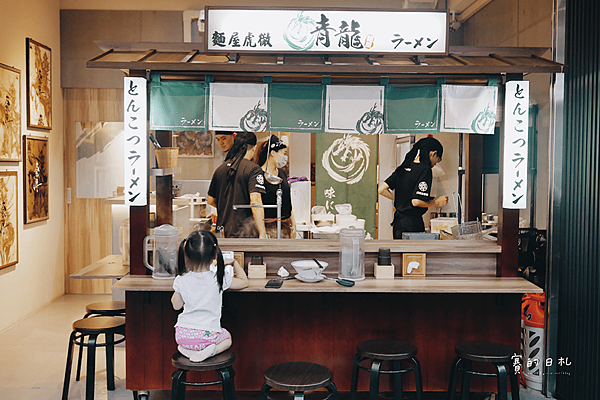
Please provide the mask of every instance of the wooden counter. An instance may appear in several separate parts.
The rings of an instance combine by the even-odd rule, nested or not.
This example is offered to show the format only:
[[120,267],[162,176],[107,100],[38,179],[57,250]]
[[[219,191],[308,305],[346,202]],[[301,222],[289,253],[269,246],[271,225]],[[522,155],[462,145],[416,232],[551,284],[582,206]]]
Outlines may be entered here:
[[[402,253],[425,253],[427,258],[427,276],[454,276],[452,275],[491,277],[500,276],[500,262],[501,246],[489,241],[433,240],[418,241],[414,240],[365,240],[364,246],[365,252],[365,276],[373,276],[373,266],[376,261],[379,248],[389,248],[391,253],[391,261],[395,266],[395,274],[399,276],[401,269]],[[219,245],[222,250],[229,251],[243,252],[247,264],[251,256],[262,256],[264,261],[267,265],[267,274],[275,274],[281,265],[293,273],[290,262],[294,260],[318,258],[329,263],[328,271],[338,272],[339,266],[339,255],[340,249],[338,240],[314,239],[291,240],[287,239],[274,240],[260,239],[225,239],[219,239]],[[516,277],[516,264],[512,275]]]
[[70,275],[69,278],[74,279],[117,279],[121,278],[129,273],[129,265],[123,265],[122,255],[109,255]]
[[[296,360],[322,363],[333,371],[335,383],[340,391],[349,391],[353,356],[360,341],[376,338],[390,338],[408,341],[416,344],[422,369],[424,391],[445,391],[456,344],[463,341],[480,340],[502,342],[519,350],[521,295],[527,292],[542,292],[540,288],[521,278],[473,277],[450,278],[446,277],[396,278],[387,282],[368,277],[349,289],[329,280],[311,284],[291,279],[285,281],[280,289],[264,289],[266,279],[251,280],[248,288],[224,292],[222,324],[232,335],[236,360],[234,364],[236,389],[256,391],[262,386],[264,370],[277,363]],[[119,281],[115,286],[126,291],[127,317],[127,390],[168,390],[171,384],[171,376],[174,371],[170,359],[176,349],[174,329],[178,313],[171,306],[172,280],[158,280],[148,276],[128,276]],[[495,389],[495,381],[472,377],[473,391],[488,391]],[[360,374],[358,391],[368,391],[368,374]],[[409,374],[404,382],[406,390],[414,390],[414,378]],[[204,373],[189,379],[213,380],[213,374]],[[392,390],[389,380],[381,379],[381,391]]]
[[[525,279],[516,277],[503,278],[499,277],[476,277],[472,278],[466,277],[455,278],[437,277],[397,277],[392,280],[380,280],[368,276],[365,280],[359,281],[352,287],[345,287],[329,280],[325,280],[315,283],[306,283],[293,279],[285,280],[281,288],[277,289],[264,288],[268,279],[250,279],[248,287],[235,292],[272,293],[280,292],[309,293],[315,292],[324,293],[465,293],[481,293],[510,294],[543,293],[542,289]],[[154,279],[150,276],[132,276],[128,275],[113,285],[126,291],[172,291],[172,280],[164,280]],[[276,278],[276,276],[269,276],[269,278]]]

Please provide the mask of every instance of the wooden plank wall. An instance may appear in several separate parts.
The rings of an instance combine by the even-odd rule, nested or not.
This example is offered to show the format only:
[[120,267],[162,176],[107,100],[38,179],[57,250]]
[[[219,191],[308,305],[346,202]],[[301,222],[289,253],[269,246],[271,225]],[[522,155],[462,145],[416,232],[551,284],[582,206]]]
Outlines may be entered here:
[[[262,386],[264,370],[277,363],[291,361],[309,361],[323,364],[333,370],[334,382],[340,391],[349,391],[353,360],[358,342],[376,338],[390,338],[412,342],[418,347],[417,358],[421,364],[424,390],[441,392],[447,389],[451,364],[455,357],[454,344],[466,341],[493,341],[508,344],[518,352],[520,343],[520,295],[466,294],[426,294],[322,293],[247,293],[225,292],[222,325],[231,332],[233,341],[232,350],[237,356],[234,364],[236,390],[257,391]],[[174,368],[169,360],[176,350],[174,327],[178,312],[173,310],[170,302],[171,292],[127,292],[127,338],[135,338],[127,343],[127,388],[131,390],[169,389]],[[472,377],[472,391],[495,391],[496,380],[491,378]],[[359,375],[358,391],[368,391],[369,376],[364,372]],[[415,390],[413,374],[407,374],[404,380],[406,390]],[[216,377],[211,372],[201,377],[189,375],[190,380],[201,379],[207,382]],[[380,390],[389,391],[392,387],[388,378],[382,378]],[[490,365],[477,364],[476,368],[490,372]]]
[[103,199],[78,199],[76,184],[76,122],[117,122],[123,120],[123,89],[103,89],[63,88],[64,110],[65,148],[64,154],[65,188],[71,188],[71,204],[66,204],[65,211],[65,287],[66,293],[110,293],[111,280],[69,279],[69,275],[112,253],[111,214],[110,206],[105,204]]

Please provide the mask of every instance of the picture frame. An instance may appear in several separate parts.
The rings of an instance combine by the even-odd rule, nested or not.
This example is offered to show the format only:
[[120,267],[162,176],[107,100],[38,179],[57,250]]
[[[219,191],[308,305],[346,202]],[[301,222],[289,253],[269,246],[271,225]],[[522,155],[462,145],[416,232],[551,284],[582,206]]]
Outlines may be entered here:
[[49,215],[48,160],[48,139],[45,137],[28,136],[24,138],[23,186],[24,192],[24,223],[27,224],[49,219]]
[[426,253],[402,253],[402,277],[409,277],[418,276],[422,277],[426,276]]
[[27,80],[26,84],[27,92],[27,124],[28,128],[36,128],[50,130],[52,129],[52,64],[51,49],[47,46],[40,43],[30,38],[26,38],[26,54]]
[[215,158],[215,135],[214,131],[174,131],[174,135],[175,146],[179,148],[179,157]]
[[0,64],[0,99],[2,99],[2,107],[0,107],[0,138],[0,161],[21,161],[21,75],[20,70],[1,63]]
[[18,188],[16,171],[5,171],[0,173],[0,228],[2,232],[0,236],[0,269],[2,269],[18,263],[18,199],[17,190]]

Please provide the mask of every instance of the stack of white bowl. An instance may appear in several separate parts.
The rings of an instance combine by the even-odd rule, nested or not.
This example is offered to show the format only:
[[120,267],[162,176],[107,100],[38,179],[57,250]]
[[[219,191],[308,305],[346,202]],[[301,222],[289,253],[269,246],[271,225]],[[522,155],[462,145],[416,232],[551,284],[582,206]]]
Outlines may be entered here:
[[354,215],[352,213],[352,204],[338,204],[334,206],[339,213],[335,216],[336,224],[340,229],[353,227],[359,229],[364,229],[365,219],[359,219]]

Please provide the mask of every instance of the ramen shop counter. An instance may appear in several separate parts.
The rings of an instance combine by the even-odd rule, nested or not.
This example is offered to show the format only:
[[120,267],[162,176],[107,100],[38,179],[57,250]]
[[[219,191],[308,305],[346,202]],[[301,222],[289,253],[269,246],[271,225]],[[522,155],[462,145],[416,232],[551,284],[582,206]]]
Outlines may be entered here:
[[[249,287],[234,292],[276,292],[309,293],[313,292],[326,293],[468,293],[509,294],[540,293],[544,290],[524,279],[516,277],[454,277],[397,277],[392,280],[380,280],[368,276],[365,280],[359,281],[352,287],[344,287],[330,280],[325,280],[315,283],[306,283],[293,279],[285,280],[281,288],[277,289],[264,288],[269,279],[249,279]],[[150,276],[134,276],[128,275],[112,286],[126,291],[137,292],[172,292],[172,280],[163,280],[155,279]],[[267,278],[277,278],[275,275]],[[335,278],[335,275],[328,275]]]

